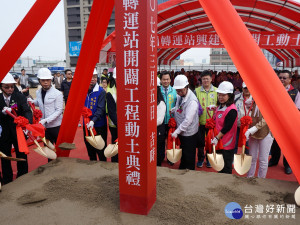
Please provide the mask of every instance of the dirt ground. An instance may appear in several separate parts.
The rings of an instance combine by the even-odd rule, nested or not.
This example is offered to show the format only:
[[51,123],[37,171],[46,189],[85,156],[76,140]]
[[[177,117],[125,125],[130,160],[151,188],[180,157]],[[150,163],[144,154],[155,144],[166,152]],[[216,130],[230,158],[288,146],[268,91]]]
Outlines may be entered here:
[[[106,162],[92,162],[79,159],[65,158],[59,158],[17,179],[13,182],[2,187],[0,194],[0,207],[1,217],[0,224],[114,224],[168,224],[172,225],[193,224],[279,224],[300,224],[300,209],[296,207],[295,213],[286,215],[294,215],[295,219],[256,218],[258,214],[253,211],[249,218],[245,218],[245,205],[253,206],[261,204],[265,207],[271,204],[287,207],[287,204],[294,204],[293,193],[299,185],[295,182],[290,182],[277,180],[253,178],[249,179],[231,175],[197,171],[175,170],[167,168],[157,168],[157,198],[156,202],[147,216],[124,213],[119,212],[118,164]],[[244,217],[239,220],[232,220],[226,217],[224,212],[225,206],[230,202],[238,202],[244,212]],[[256,217],[251,219],[251,215]],[[272,215],[278,214],[274,212]]]

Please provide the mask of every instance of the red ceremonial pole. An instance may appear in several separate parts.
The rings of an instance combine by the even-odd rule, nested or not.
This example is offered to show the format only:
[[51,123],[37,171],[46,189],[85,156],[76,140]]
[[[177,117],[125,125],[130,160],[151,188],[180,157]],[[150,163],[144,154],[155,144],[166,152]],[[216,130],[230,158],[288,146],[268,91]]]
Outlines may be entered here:
[[[94,0],[82,45],[80,53],[68,99],[68,103],[66,106],[57,142],[57,146],[62,143],[72,143],[74,139],[80,117],[84,104],[88,89],[97,60],[99,60],[99,55],[109,21],[114,5],[114,0]],[[63,151],[58,148],[57,151],[58,156],[68,157],[70,151]]]
[[218,34],[235,65],[250,91],[250,92],[262,113],[267,123],[281,148],[282,151],[289,163],[299,183],[300,183],[300,144],[299,140],[300,126],[300,114],[298,110],[267,60],[258,46],[252,37],[249,31],[232,5],[229,0],[220,0],[216,1],[208,0],[199,0],[200,3]]
[[35,36],[40,29],[49,17],[56,7],[59,4],[60,0],[37,0],[13,33],[5,44],[2,48],[0,52],[0,80],[2,80],[10,70],[18,59],[22,54]]
[[119,179],[120,201],[120,211],[125,212],[139,214],[148,214],[156,199],[156,119],[156,111],[157,105],[156,101],[157,83],[157,55],[156,51],[157,35],[157,0],[129,1],[117,0],[115,5],[116,7],[116,42],[117,50],[116,54],[117,72],[117,98],[118,130],[119,160]]

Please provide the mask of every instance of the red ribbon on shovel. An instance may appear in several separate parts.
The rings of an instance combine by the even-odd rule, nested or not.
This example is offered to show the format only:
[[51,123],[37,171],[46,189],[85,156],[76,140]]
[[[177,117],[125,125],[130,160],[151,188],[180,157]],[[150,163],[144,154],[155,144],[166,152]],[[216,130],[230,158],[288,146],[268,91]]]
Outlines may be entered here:
[[[82,113],[83,119],[83,123],[85,128],[85,132],[87,136],[88,135],[88,131],[86,126],[90,121],[90,117],[92,116],[92,112],[91,109],[87,108],[88,107],[83,107]],[[96,134],[96,132],[94,128],[93,129],[94,134]]]
[[[209,112],[208,111],[208,107],[206,108],[207,112],[207,116],[208,114],[210,118],[206,120],[205,128],[209,129],[209,130],[206,136],[205,141],[205,148],[208,153],[210,153],[212,152],[212,148],[211,141],[216,135],[217,137],[218,132],[216,128],[216,123],[214,119],[212,118],[211,117]],[[222,140],[219,140],[217,146],[215,146],[216,148],[216,150],[223,149],[223,145]]]
[[35,107],[34,103],[30,102],[28,102],[32,110],[33,114],[33,124],[38,124],[43,115],[41,110],[35,108]]
[[28,135],[29,137],[34,140],[34,138],[33,136],[40,136],[44,137],[45,135],[45,128],[40,124],[29,124],[29,120],[22,116],[16,116],[13,114],[14,112],[15,114],[14,109],[12,114],[10,111],[6,110],[6,113],[13,118],[14,118],[14,122],[16,125],[16,130],[18,143],[19,149],[20,152],[24,152],[25,154],[29,154],[29,150],[27,144],[23,131],[23,129],[27,129],[27,130],[32,132],[32,135],[29,132]]
[[[173,139],[171,135],[176,129],[176,120],[174,118],[170,118],[168,124],[169,128],[167,140],[167,149],[173,149]],[[176,138],[175,140],[175,144],[178,146],[180,146],[180,142],[179,138]]]

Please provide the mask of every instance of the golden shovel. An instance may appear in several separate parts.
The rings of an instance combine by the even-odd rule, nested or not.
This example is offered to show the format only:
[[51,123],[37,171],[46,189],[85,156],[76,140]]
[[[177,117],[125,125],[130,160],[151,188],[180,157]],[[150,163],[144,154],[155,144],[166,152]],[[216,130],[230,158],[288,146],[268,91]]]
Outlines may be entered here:
[[297,205],[300,206],[300,188],[299,186],[295,192],[294,197],[294,198]]
[[215,146],[213,143],[212,147],[213,149],[213,153],[208,153],[207,156],[210,163],[212,167],[213,168],[217,171],[221,171],[224,167],[224,162],[223,155],[221,154],[216,154]]
[[251,166],[252,156],[246,155],[245,152],[245,145],[243,145],[242,148],[242,154],[235,154],[234,157],[234,168],[238,174],[243,175],[247,173],[250,169]]
[[44,137],[40,137],[40,138],[43,142],[46,146],[47,144],[47,147],[55,152],[56,152],[55,146],[48,140]]
[[47,147],[41,147],[38,142],[32,135],[29,131],[28,134],[27,134],[31,140],[33,140],[35,144],[37,147],[37,148],[32,149],[39,154],[47,158],[52,159],[56,159],[57,157],[56,153],[52,150]]
[[99,150],[103,150],[103,149],[105,145],[105,143],[102,137],[100,136],[102,135],[98,135],[94,136],[93,130],[90,128],[89,130],[92,136],[85,136],[86,140],[95,148]]
[[176,163],[181,159],[182,155],[182,149],[175,149],[175,140],[173,137],[173,149],[168,150],[166,151],[167,153],[167,158],[170,162],[175,163]]
[[118,142],[115,143],[117,144],[110,144],[105,148],[104,153],[105,157],[108,158],[112,157],[118,154]]
[[26,161],[26,159],[20,158],[16,158],[8,156],[7,156],[3,153],[0,151],[0,158],[2,158],[6,160],[15,161]]

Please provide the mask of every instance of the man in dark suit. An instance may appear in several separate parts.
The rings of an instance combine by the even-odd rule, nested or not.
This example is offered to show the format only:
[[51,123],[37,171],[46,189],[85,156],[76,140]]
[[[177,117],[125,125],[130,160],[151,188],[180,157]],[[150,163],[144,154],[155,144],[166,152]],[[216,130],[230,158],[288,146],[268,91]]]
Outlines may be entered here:
[[[0,109],[3,113],[0,113],[0,124],[2,128],[2,133],[0,139],[0,148],[2,152],[8,156],[11,156],[11,152],[12,144],[14,146],[17,158],[22,158],[27,160],[27,155],[19,150],[16,131],[16,125],[13,118],[7,115],[6,111],[12,111],[11,107],[13,106],[17,107],[16,112],[18,116],[22,116],[28,119],[31,124],[32,122],[32,113],[27,103],[26,97],[20,93],[14,92],[15,84],[16,83],[12,75],[9,72],[1,82],[0,87],[2,91],[0,95]],[[2,184],[7,184],[13,180],[13,174],[11,164],[11,162],[7,160],[1,159],[2,171]],[[26,174],[28,171],[28,165],[27,161],[17,162],[17,177]]]

